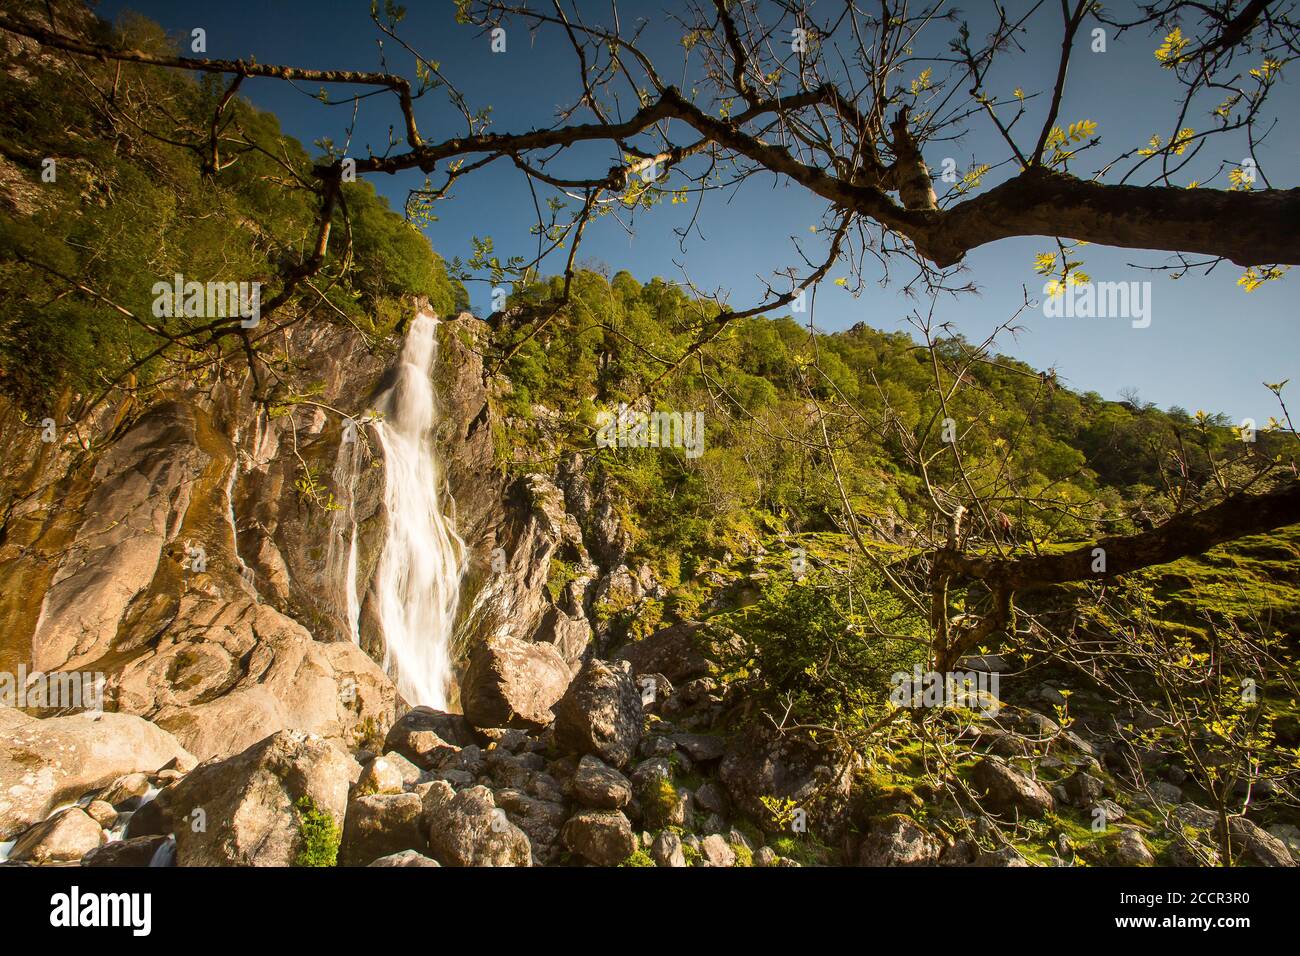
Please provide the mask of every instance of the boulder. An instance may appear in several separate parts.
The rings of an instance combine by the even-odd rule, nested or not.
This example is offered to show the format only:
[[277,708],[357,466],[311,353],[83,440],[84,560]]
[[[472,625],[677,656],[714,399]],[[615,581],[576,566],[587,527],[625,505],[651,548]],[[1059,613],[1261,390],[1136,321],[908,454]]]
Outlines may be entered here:
[[1238,859],[1250,865],[1269,867],[1290,867],[1296,864],[1285,842],[1244,817],[1232,817],[1229,828],[1234,845],[1234,853]]
[[558,745],[573,752],[593,754],[616,768],[625,767],[635,754],[643,731],[643,714],[640,694],[633,680],[631,666],[625,662],[610,664],[592,658],[583,667],[555,706],[555,738]]
[[138,717],[117,713],[84,713],[38,720],[11,708],[3,708],[4,721],[0,726],[0,841],[10,840],[23,830],[45,819],[55,807],[108,785],[124,775],[139,771],[152,772],[176,760],[192,767],[194,760],[171,734]]
[[892,814],[875,823],[859,848],[858,862],[860,866],[931,866],[937,864],[943,848],[943,844],[906,814]]
[[694,622],[684,622],[664,628],[621,648],[615,655],[617,659],[629,662],[635,675],[661,674],[674,684],[708,676],[713,664],[706,655],[700,633],[701,625]]
[[375,860],[405,850],[423,851],[428,847],[423,820],[423,801],[417,793],[370,793],[357,797],[349,803],[340,846],[338,862],[343,866],[366,866]]
[[657,866],[672,868],[683,868],[688,866],[684,854],[682,841],[679,835],[671,830],[662,830],[655,838],[651,847],[651,852]]
[[626,860],[638,847],[638,841],[626,816],[618,810],[587,810],[576,814],[568,820],[563,829],[564,842],[571,851],[596,866],[616,866]]
[[1293,860],[1300,858],[1300,828],[1293,824],[1274,824],[1267,828],[1268,833],[1282,841],[1291,855]]
[[726,742],[722,737],[708,734],[680,733],[671,735],[670,740],[696,763],[709,763],[722,759],[726,749]]
[[568,664],[551,643],[532,643],[509,637],[496,637],[474,646],[461,682],[461,700],[466,719],[477,727],[510,727],[540,730],[553,721],[552,706],[563,696],[572,675]]
[[[361,796],[371,794],[397,794],[402,792],[406,783],[413,783],[418,780],[420,771],[400,754],[395,753],[390,756],[378,756],[363,768],[354,789],[354,796]],[[404,772],[405,768],[409,768],[415,773]]]
[[124,810],[135,810],[150,790],[149,774],[138,772],[123,776],[99,794],[98,799],[106,802],[116,808]]
[[985,796],[985,808],[994,812],[1011,816],[1017,814],[1030,817],[1037,817],[1053,810],[1055,805],[1054,799],[1045,787],[1026,773],[997,757],[984,757],[972,770],[971,781],[975,789]]
[[1152,780],[1148,785],[1147,791],[1154,800],[1160,803],[1177,804],[1183,800],[1183,790],[1176,785],[1160,780]]
[[652,757],[638,763],[632,771],[629,779],[638,793],[652,781],[669,781],[672,776],[672,764],[666,757]]
[[118,821],[119,814],[110,803],[102,800],[94,800],[85,807],[85,811],[102,829],[111,830]]
[[736,863],[736,855],[734,850],[721,834],[711,834],[701,840],[700,853],[709,867],[733,867]]
[[414,850],[405,850],[400,852],[381,857],[368,864],[369,867],[441,867],[437,861]]
[[384,752],[396,752],[424,770],[440,769],[439,762],[457,749],[476,744],[473,729],[463,716],[438,711],[422,705],[409,711],[393,723],[386,736],[383,747]]
[[491,791],[480,785],[456,791],[446,781],[434,781],[424,786],[424,806],[430,854],[444,866],[530,866],[532,862],[530,845],[527,835],[509,820],[504,810],[497,808]]
[[1112,856],[1113,865],[1125,867],[1147,867],[1154,866],[1156,861],[1142,836],[1137,831],[1130,829],[1121,829]]
[[168,837],[160,835],[154,835],[124,840],[119,840],[103,844],[87,853],[81,860],[81,865],[89,867],[148,867],[160,847],[168,843]]
[[530,843],[534,865],[551,862],[554,856],[553,849],[568,815],[566,807],[562,803],[531,797],[515,789],[501,789],[493,795],[498,808],[504,810],[509,820],[527,835]]
[[541,756],[533,753],[514,754],[494,749],[487,752],[485,759],[487,772],[495,786],[522,790],[526,788],[530,777],[544,768],[545,762]]
[[72,807],[31,828],[18,839],[11,851],[10,858],[15,861],[48,864],[77,861],[103,843],[106,837],[101,827],[91,817],[78,807]]
[[725,790],[717,783],[711,780],[702,784],[695,792],[694,797],[695,803],[699,809],[705,812],[723,815],[727,814],[729,803]]
[[331,817],[337,826],[345,819],[350,786],[361,773],[356,762],[319,736],[281,730],[233,757],[205,762],[169,790],[168,809],[176,837],[179,866],[292,866],[306,845],[301,830],[302,813],[312,808]]
[[607,766],[597,758],[587,754],[582,757],[573,780],[574,795],[579,802],[589,807],[599,809],[622,809],[632,800],[632,789],[630,781],[621,773]]
[[1004,847],[996,851],[986,850],[979,853],[971,865],[978,867],[1005,868],[1017,868],[1031,866],[1024,858],[1011,847]]
[[638,792],[638,799],[646,825],[656,829],[677,826],[683,826],[686,822],[690,793],[683,788],[677,788],[669,781],[652,777]]
[[580,669],[582,660],[592,637],[591,623],[584,617],[570,616],[558,607],[551,607],[543,615],[537,630],[533,638],[534,642],[552,646],[568,666],[572,674]]
[[756,821],[769,820],[769,813],[763,797],[794,801],[795,806],[805,810],[810,821],[816,821],[822,839],[835,839],[846,824],[852,773],[838,771],[836,755],[799,733],[781,732],[761,722],[754,722],[746,731],[730,739],[719,769],[719,778],[726,788],[734,806],[745,816]]
[[1081,807],[1093,805],[1102,797],[1106,789],[1103,781],[1084,770],[1080,768],[1063,782],[1063,788],[1067,799],[1072,805]]

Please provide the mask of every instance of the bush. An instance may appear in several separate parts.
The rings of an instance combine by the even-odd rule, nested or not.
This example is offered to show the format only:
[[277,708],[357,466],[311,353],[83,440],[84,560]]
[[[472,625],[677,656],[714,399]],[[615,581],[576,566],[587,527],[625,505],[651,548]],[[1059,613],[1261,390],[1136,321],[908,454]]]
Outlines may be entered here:
[[318,808],[310,797],[304,796],[295,803],[298,819],[298,825],[301,847],[293,864],[298,867],[336,867],[341,837],[340,829],[330,814]]
[[797,580],[775,577],[768,580],[756,605],[713,619],[709,625],[730,632],[718,635],[717,645],[729,649],[722,660],[724,681],[740,682],[772,713],[787,713],[792,722],[851,732],[864,728],[886,712],[893,673],[908,670],[924,658],[924,645],[899,636],[925,634],[925,624],[891,595],[877,587],[876,579],[866,572],[849,575],[822,567]]

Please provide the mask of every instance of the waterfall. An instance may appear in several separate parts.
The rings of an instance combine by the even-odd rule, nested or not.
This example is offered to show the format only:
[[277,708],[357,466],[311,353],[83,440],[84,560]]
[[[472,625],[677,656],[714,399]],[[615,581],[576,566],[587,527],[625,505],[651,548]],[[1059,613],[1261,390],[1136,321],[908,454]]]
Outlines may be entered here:
[[461,577],[465,569],[465,548],[446,512],[455,506],[444,490],[444,480],[432,440],[438,412],[431,377],[437,349],[437,319],[423,311],[412,320],[402,349],[394,383],[376,404],[380,415],[371,424],[384,455],[387,532],[374,583],[385,644],[384,668],[395,676],[398,690],[409,704],[445,709],[451,676],[451,645]]

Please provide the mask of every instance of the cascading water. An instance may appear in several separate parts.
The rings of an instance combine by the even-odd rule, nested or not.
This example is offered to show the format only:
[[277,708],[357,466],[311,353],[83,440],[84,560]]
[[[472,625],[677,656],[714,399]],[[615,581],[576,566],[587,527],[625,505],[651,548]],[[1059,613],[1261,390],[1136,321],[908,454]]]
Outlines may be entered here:
[[371,423],[384,455],[387,532],[374,583],[385,644],[385,669],[394,674],[399,691],[409,704],[445,709],[451,676],[451,646],[461,578],[465,568],[465,547],[443,505],[454,506],[446,492],[432,434],[437,421],[437,407],[431,376],[437,349],[437,319],[422,312],[411,322],[400,356],[395,382],[376,405],[381,417]]

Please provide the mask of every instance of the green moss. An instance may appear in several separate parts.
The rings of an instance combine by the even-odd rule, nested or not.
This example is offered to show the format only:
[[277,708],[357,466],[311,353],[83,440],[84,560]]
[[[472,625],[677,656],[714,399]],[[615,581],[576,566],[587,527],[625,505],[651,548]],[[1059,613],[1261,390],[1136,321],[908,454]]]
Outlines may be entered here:
[[565,587],[576,577],[576,570],[568,563],[554,556],[549,565],[546,587],[551,597],[552,601],[558,603]]
[[301,846],[293,864],[298,867],[335,867],[342,833],[330,813],[317,808],[311,797],[304,796],[295,805],[298,817],[298,828]]
[[1203,630],[1207,618],[1217,623],[1238,622],[1263,626],[1269,630],[1292,631],[1300,627],[1300,576],[1295,571],[1300,565],[1300,526],[1292,526],[1269,534],[1249,537],[1217,547],[1199,557],[1181,559],[1148,572],[1146,576],[1154,585],[1158,596],[1166,602],[1164,611],[1169,618],[1197,630]]
[[646,850],[642,848],[635,851],[622,863],[618,866],[625,867],[652,867],[656,866],[655,862]]
[[769,845],[779,856],[793,860],[805,866],[823,865],[831,855],[831,849],[810,836],[805,834],[801,839],[791,836],[782,836],[771,841]]
[[730,845],[736,857],[736,866],[741,867],[753,867],[753,855],[751,850],[741,842],[730,843]]
[[670,823],[679,805],[679,797],[677,789],[670,779],[657,779],[646,785],[641,795],[642,808],[647,823],[653,827],[661,827]]

